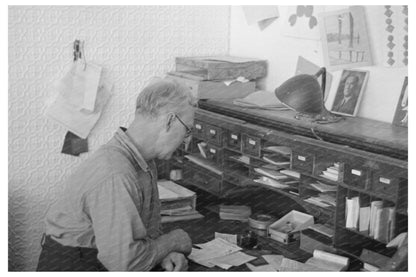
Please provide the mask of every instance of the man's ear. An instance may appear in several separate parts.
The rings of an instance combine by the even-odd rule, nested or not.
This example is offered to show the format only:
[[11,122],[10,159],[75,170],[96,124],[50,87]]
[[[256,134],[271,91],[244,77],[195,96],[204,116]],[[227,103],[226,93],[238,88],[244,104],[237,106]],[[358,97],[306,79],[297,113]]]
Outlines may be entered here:
[[175,117],[176,116],[172,113],[168,113],[166,119],[166,131],[168,131],[171,127],[174,121]]

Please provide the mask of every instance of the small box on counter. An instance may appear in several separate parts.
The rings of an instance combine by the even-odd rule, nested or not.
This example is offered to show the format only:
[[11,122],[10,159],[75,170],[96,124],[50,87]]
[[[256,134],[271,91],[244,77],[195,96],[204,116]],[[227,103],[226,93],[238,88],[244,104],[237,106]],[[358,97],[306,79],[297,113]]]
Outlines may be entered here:
[[258,59],[229,56],[207,56],[203,57],[176,57],[176,71],[200,77],[203,80],[232,80],[239,77],[243,77],[249,80],[265,77],[267,73],[267,61]]
[[268,233],[271,238],[277,241],[287,244],[299,240],[300,236],[300,231],[305,229],[314,224],[314,220],[313,216],[294,210],[293,210],[272,224],[268,228]]

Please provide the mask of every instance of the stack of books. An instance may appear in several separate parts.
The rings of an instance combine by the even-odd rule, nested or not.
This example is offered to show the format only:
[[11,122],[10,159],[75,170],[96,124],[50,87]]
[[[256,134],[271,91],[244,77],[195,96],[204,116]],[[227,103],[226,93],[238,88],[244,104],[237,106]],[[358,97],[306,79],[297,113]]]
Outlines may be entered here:
[[219,208],[219,216],[221,219],[228,220],[236,220],[244,222],[248,222],[248,218],[249,218],[252,212],[251,213],[251,209],[249,206],[241,205],[220,205]]
[[387,264],[390,259],[389,257],[383,255],[376,252],[371,251],[367,249],[363,249],[361,255],[360,254],[360,259],[363,263],[363,270],[361,271],[371,271],[371,272],[375,271],[379,271],[380,268]]
[[192,191],[171,181],[167,180],[159,180],[158,183],[159,199],[161,203],[161,219],[162,223],[167,222],[186,220],[202,218],[203,217],[200,213],[196,211],[196,194]]
[[387,243],[393,239],[395,234],[396,216],[396,211],[395,207],[383,207],[383,201],[372,201],[369,206],[360,205],[360,198],[358,197],[346,198],[346,227],[357,230],[362,233],[384,243]]
[[255,59],[229,56],[209,56],[207,57],[177,57],[175,60],[176,70],[168,73],[167,77],[175,80],[190,88],[193,95],[199,99],[221,99],[228,98],[233,99],[238,98],[242,98],[255,91],[255,79],[265,77],[267,73],[267,61]]

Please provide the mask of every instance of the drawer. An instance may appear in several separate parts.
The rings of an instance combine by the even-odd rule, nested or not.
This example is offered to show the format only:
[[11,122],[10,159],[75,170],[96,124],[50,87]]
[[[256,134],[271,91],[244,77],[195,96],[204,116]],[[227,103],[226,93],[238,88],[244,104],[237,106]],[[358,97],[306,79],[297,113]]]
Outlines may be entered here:
[[201,121],[195,119],[194,122],[193,134],[200,138],[204,139],[205,137],[205,123]]
[[256,157],[260,157],[261,155],[261,140],[260,138],[245,134],[242,134],[242,151],[244,154],[248,154]]
[[363,161],[346,161],[344,164],[344,177],[343,182],[348,185],[356,187],[362,189],[367,189],[369,186],[369,184],[371,176],[371,169],[365,166]]
[[228,148],[236,150],[241,151],[241,134],[237,132],[229,131],[227,131],[225,137],[226,135],[225,143]]
[[395,200],[397,196],[399,187],[400,180],[400,176],[391,168],[382,166],[378,169],[374,169],[373,173],[371,185],[371,189],[372,191],[383,195],[391,200]]
[[311,174],[313,173],[313,169],[315,160],[315,155],[298,151],[293,151],[292,154],[292,169],[302,171]]
[[208,174],[208,172],[198,169],[197,169],[188,163],[184,167],[184,180],[189,183],[203,190],[215,195],[220,195],[221,187],[221,176],[215,176],[212,174]]
[[218,164],[219,166],[222,165],[223,152],[221,148],[210,145],[207,145],[205,149],[205,152],[207,159],[212,161]]
[[219,127],[208,124],[206,124],[205,127],[205,139],[209,142],[219,146],[222,146],[222,129]]

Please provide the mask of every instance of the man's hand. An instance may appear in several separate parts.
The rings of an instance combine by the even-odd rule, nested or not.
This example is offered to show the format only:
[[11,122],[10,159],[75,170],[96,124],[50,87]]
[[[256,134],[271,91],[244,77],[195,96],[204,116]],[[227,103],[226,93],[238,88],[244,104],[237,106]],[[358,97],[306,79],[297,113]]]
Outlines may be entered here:
[[186,255],[190,254],[192,249],[192,242],[189,236],[186,232],[181,229],[176,229],[172,231],[169,234],[173,242],[174,240],[177,246],[176,251],[182,253]]
[[171,252],[162,260],[161,265],[164,270],[169,271],[186,271],[188,268],[188,264],[187,260],[183,254],[176,252]]

